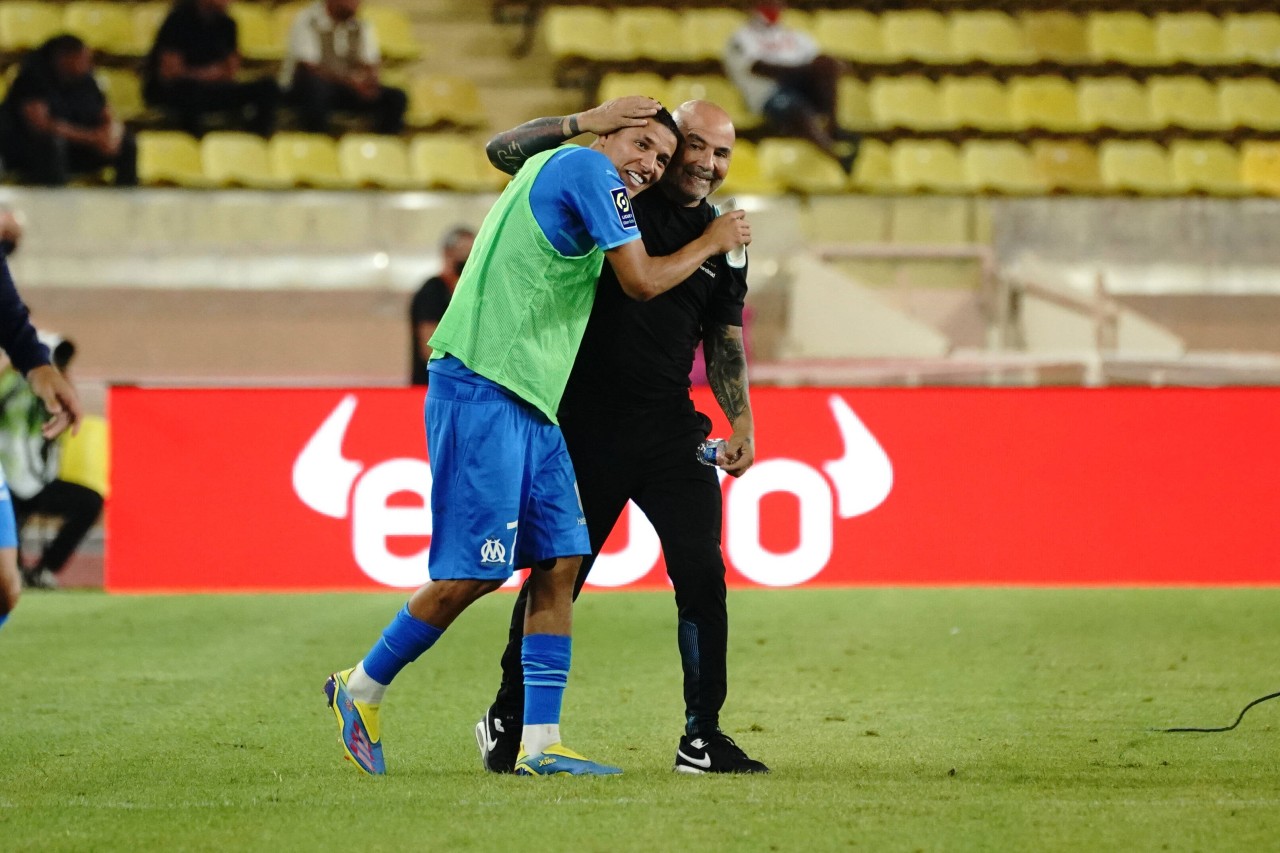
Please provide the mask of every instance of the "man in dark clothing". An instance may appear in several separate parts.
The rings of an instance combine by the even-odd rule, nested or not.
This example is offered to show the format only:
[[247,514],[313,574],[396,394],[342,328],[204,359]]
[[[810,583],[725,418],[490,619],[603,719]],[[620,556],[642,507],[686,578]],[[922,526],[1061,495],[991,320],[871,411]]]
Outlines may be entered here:
[[[717,255],[678,286],[650,300],[636,301],[624,292],[609,264],[602,270],[591,315],[558,415],[575,471],[593,553],[583,561],[575,589],[576,595],[627,501],[634,500],[653,525],[661,542],[678,607],[678,641],[684,670],[685,732],[676,751],[675,770],[690,773],[768,773],[767,766],[748,757],[719,727],[719,713],[726,697],[727,614],[724,561],[721,552],[722,500],[716,469],[697,462],[695,450],[711,431],[710,418],[696,411],[688,392],[696,345],[704,342],[709,382],[733,429],[720,468],[738,477],[754,462],[754,424],[749,403],[742,323],[746,284],[745,256],[739,268]],[[721,185],[728,171],[735,135],[729,116],[715,104],[692,100],[672,112],[686,141],[655,191],[632,200],[647,252],[653,255],[669,255],[695,239],[718,213],[705,199]],[[515,602],[510,641],[502,659],[503,680],[495,702],[475,729],[484,764],[492,772],[510,772],[519,745],[522,695],[520,641],[528,584]],[[493,164],[513,173],[526,157],[564,141],[559,120],[536,120],[491,140],[488,150]],[[628,98],[596,108],[615,111],[622,126]]]
[[161,26],[147,60],[144,94],[148,102],[176,114],[187,132],[202,136],[206,114],[238,112],[248,115],[247,128],[260,135],[267,136],[274,132],[279,89],[271,77],[242,83],[236,80],[240,67],[237,25],[227,12],[229,0],[178,0]]
[[55,36],[25,58],[0,108],[0,155],[6,166],[39,184],[53,186],[64,185],[73,174],[95,172],[109,165],[115,168],[116,185],[137,184],[137,152],[135,138],[112,115],[105,98],[93,76],[92,52],[79,38],[69,35]]
[[442,242],[442,265],[440,274],[429,278],[415,294],[410,305],[411,337],[411,385],[424,386],[429,382],[427,364],[432,351],[429,341],[449,304],[465,263],[470,254],[475,238],[475,231],[459,225],[448,232]]

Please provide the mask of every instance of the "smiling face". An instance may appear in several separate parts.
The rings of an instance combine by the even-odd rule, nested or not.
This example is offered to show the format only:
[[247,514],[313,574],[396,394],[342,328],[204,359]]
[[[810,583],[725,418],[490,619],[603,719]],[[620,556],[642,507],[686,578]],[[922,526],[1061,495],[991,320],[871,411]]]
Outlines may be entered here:
[[675,135],[668,127],[651,120],[644,127],[626,128],[599,138],[593,146],[606,155],[616,167],[630,197],[634,196],[655,183],[661,178],[676,153],[678,141]]
[[678,160],[667,170],[662,183],[663,189],[672,200],[684,206],[693,206],[719,189],[727,176],[736,135],[731,119],[723,109],[707,101],[689,101],[677,108],[673,115],[685,139]]

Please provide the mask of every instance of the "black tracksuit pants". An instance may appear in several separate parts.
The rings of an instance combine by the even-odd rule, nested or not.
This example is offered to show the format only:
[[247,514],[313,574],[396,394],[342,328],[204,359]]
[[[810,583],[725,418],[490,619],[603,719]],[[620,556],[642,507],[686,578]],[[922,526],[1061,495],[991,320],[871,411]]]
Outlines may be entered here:
[[[677,638],[683,666],[687,734],[715,729],[726,695],[727,622],[725,568],[721,551],[722,497],[715,469],[697,462],[695,448],[707,436],[711,422],[686,400],[678,408],[624,415],[571,411],[561,413],[560,421],[575,470],[593,553],[584,559],[575,587],[575,599],[607,537],[630,499],[644,512],[658,534],[675,595],[678,615]],[[529,584],[526,580],[514,605],[507,648],[502,657],[503,676],[494,711],[497,715],[518,720],[522,717],[524,696],[521,649]]]

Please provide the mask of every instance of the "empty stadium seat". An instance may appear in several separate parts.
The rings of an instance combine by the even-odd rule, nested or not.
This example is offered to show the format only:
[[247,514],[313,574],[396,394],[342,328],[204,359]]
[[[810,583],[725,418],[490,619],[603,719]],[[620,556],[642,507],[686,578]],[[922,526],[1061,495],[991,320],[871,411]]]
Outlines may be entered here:
[[807,10],[792,7],[784,9],[780,21],[782,25],[788,28],[798,30],[810,35],[814,35],[814,22],[812,16]]
[[1280,14],[1272,12],[1257,12],[1244,14],[1229,14],[1225,16],[1223,28],[1224,47],[1231,60],[1239,62],[1252,62],[1268,65],[1280,65]]
[[148,108],[143,97],[141,81],[131,70],[120,68],[100,67],[95,70],[94,75],[114,115],[124,121],[135,120],[147,112]]
[[1199,130],[1225,129],[1228,123],[1222,114],[1216,89],[1206,79],[1185,75],[1152,77],[1148,82],[1147,88],[1153,119],[1162,126],[1173,126]]
[[875,119],[871,106],[867,85],[857,78],[845,76],[838,82],[836,121],[841,128],[860,131],[872,129],[875,125]]
[[728,174],[720,190],[721,194],[751,194],[772,195],[783,191],[782,185],[766,175],[760,162],[757,147],[750,140],[738,139],[735,143]]
[[336,147],[332,139],[321,134],[285,132],[275,134],[268,142],[268,154],[273,174],[290,185],[320,188],[342,188],[350,185],[342,175],[339,165]]
[[140,56],[149,52],[161,25],[173,7],[173,3],[163,0],[152,0],[152,2],[143,2],[135,4],[132,8],[130,16],[133,42],[136,48],[135,53]]
[[620,97],[635,95],[643,95],[654,98],[670,108],[675,106],[674,102],[668,104],[667,81],[655,72],[609,72],[604,74],[597,89],[596,99],[598,103]]
[[285,57],[288,31],[287,27],[282,28],[276,17],[281,13],[278,8],[274,14],[263,5],[247,2],[235,2],[230,5],[228,11],[237,24],[238,41],[240,54],[247,59],[257,61],[279,61]]
[[471,192],[494,191],[505,185],[508,177],[490,164],[484,154],[482,144],[469,138],[452,134],[420,134],[411,141],[409,149],[410,172],[415,181],[427,187]]
[[344,181],[356,187],[378,187],[390,189],[407,189],[417,185],[410,173],[405,145],[398,138],[384,135],[356,133],[344,135],[339,141],[337,149],[339,168]]
[[853,187],[859,190],[871,192],[892,192],[896,189],[889,147],[886,143],[873,139],[864,139],[861,143],[850,181]]
[[1058,62],[1073,63],[1087,61],[1090,56],[1089,46],[1084,19],[1069,12],[1059,10],[1023,11],[1019,17],[1024,35],[1032,51],[1042,59]]
[[406,117],[409,124],[426,127],[441,124],[450,124],[462,127],[479,127],[486,124],[487,120],[476,85],[470,78],[458,75],[432,74],[415,78],[408,84],[409,106]]
[[894,61],[914,60],[929,63],[946,63],[952,61],[951,36],[946,17],[938,12],[925,9],[912,9],[901,11],[885,11],[880,18],[883,43],[887,58]]
[[955,146],[940,140],[903,140],[892,144],[890,155],[895,181],[901,189],[943,192],[960,192],[966,190],[965,171]]
[[696,57],[688,50],[680,15],[671,9],[644,6],[618,7],[614,14],[614,28],[617,38],[629,44],[636,58],[667,62],[679,62],[690,61]]
[[423,48],[414,35],[411,23],[405,12],[398,8],[388,6],[363,4],[358,14],[373,26],[383,60],[395,61],[409,61],[421,58]]
[[1154,24],[1150,19],[1140,13],[1132,11],[1090,13],[1086,21],[1086,30],[1091,56],[1098,61],[1115,61],[1131,65],[1144,65],[1157,64],[1160,60],[1156,49]]
[[861,9],[821,9],[813,12],[814,36],[823,52],[829,55],[852,61],[873,63],[886,61],[889,57],[885,48],[879,19],[876,15]]
[[1162,13],[1156,16],[1154,27],[1156,51],[1161,60],[1171,63],[1184,62],[1207,64],[1230,62],[1226,49],[1222,22],[1217,16],[1204,12],[1178,12],[1174,13]]
[[1218,82],[1218,97],[1221,114],[1226,127],[1253,128],[1268,131],[1280,130],[1280,83],[1267,78],[1251,77],[1250,78],[1224,79]]
[[1208,141],[1175,140],[1169,147],[1170,163],[1174,185],[1181,192],[1204,192],[1219,195],[1235,195],[1245,191],[1245,187],[1241,180],[1241,165],[1239,155],[1235,148],[1224,142],[1216,140]]
[[980,191],[992,191],[1010,194],[1036,194],[1045,192],[1048,188],[1046,181],[1038,170],[1031,152],[1021,144],[1011,141],[996,141],[970,140],[961,145],[961,157],[966,185],[970,189]]
[[133,21],[130,6],[108,0],[76,0],[66,5],[63,20],[65,30],[77,36],[93,49],[117,56],[139,56],[139,47],[135,43]]
[[1040,128],[1055,131],[1078,131],[1086,128],[1080,116],[1075,86],[1061,76],[1039,75],[1028,77],[1017,77],[1011,80],[1008,86],[1011,115],[1019,127]]
[[64,30],[62,7],[54,3],[37,2],[33,0],[5,0],[0,6],[0,51],[15,53],[35,48],[51,37]]
[[927,78],[919,75],[905,75],[897,77],[875,77],[869,85],[868,90],[872,113],[878,125],[885,128],[906,128],[924,130],[938,130],[948,128],[950,124],[937,86]]
[[1253,191],[1270,195],[1280,195],[1280,142],[1251,140],[1243,143],[1241,147],[1241,173],[1242,181],[1247,188]]
[[1165,194],[1176,191],[1166,150],[1155,142],[1143,140],[1109,140],[1101,143],[1098,152],[1099,167],[1104,188],[1115,191],[1128,191],[1145,194]]
[[540,20],[544,40],[552,57],[558,60],[583,59],[594,61],[622,61],[634,58],[634,52],[629,44],[617,38],[612,13],[599,8],[570,6],[552,6],[543,13]]
[[187,134],[175,131],[143,131],[137,135],[139,180],[146,185],[205,186],[211,183],[203,174],[200,142]]
[[681,29],[686,52],[692,59],[718,60],[722,57],[728,40],[747,20],[746,14],[736,9],[719,7],[717,8],[698,8],[685,10],[682,14]]
[[996,11],[956,11],[949,16],[952,57],[959,62],[982,61],[999,64],[1023,64],[1033,62],[1036,57],[1017,19],[1005,13]]
[[1098,192],[1102,187],[1099,166],[1096,153],[1092,147],[1080,140],[1037,140],[1030,145],[1039,175],[1043,176],[1050,189],[1076,193]]
[[940,86],[940,95],[949,126],[972,128],[987,131],[1007,131],[1015,129],[1017,125],[1012,116],[1007,89],[993,78],[983,76],[943,77]]
[[1151,130],[1160,126],[1151,114],[1149,99],[1145,87],[1130,77],[1113,77],[1085,78],[1080,81],[1077,91],[1080,115],[1083,124],[1090,129],[1107,128],[1125,131],[1138,131]]
[[738,131],[750,130],[759,127],[762,121],[761,117],[750,112],[745,103],[739,90],[722,75],[711,75],[677,75],[668,80],[667,93],[671,106],[677,106],[687,100],[696,99],[708,100],[722,107],[730,116]]
[[287,184],[272,173],[266,143],[259,137],[248,133],[229,131],[215,131],[206,134],[201,141],[201,157],[203,174],[214,184],[221,186],[242,186],[256,188],[281,188]]
[[832,193],[845,191],[849,179],[837,162],[807,141],[795,139],[782,139],[770,138],[762,141],[758,148],[760,161],[764,175],[790,189],[808,193]]

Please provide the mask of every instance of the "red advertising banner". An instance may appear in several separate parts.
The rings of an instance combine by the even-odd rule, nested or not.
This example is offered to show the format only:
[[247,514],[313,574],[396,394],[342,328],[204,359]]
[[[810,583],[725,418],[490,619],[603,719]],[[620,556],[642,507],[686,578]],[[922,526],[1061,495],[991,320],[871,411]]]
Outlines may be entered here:
[[[1280,584],[1280,545],[1273,531],[1280,507],[1280,390],[1060,389],[759,389],[751,394],[757,422],[757,463],[742,479],[724,478],[724,547],[731,586],[916,584],[1143,585],[1147,584]],[[331,590],[411,588],[426,580],[431,521],[421,390],[206,390],[117,388],[111,391],[112,495],[108,512],[107,589],[119,592],[183,590]],[[589,581],[596,587],[661,588],[667,584],[656,534],[632,505],[617,527]],[[698,394],[699,408],[723,422],[709,393]]]

